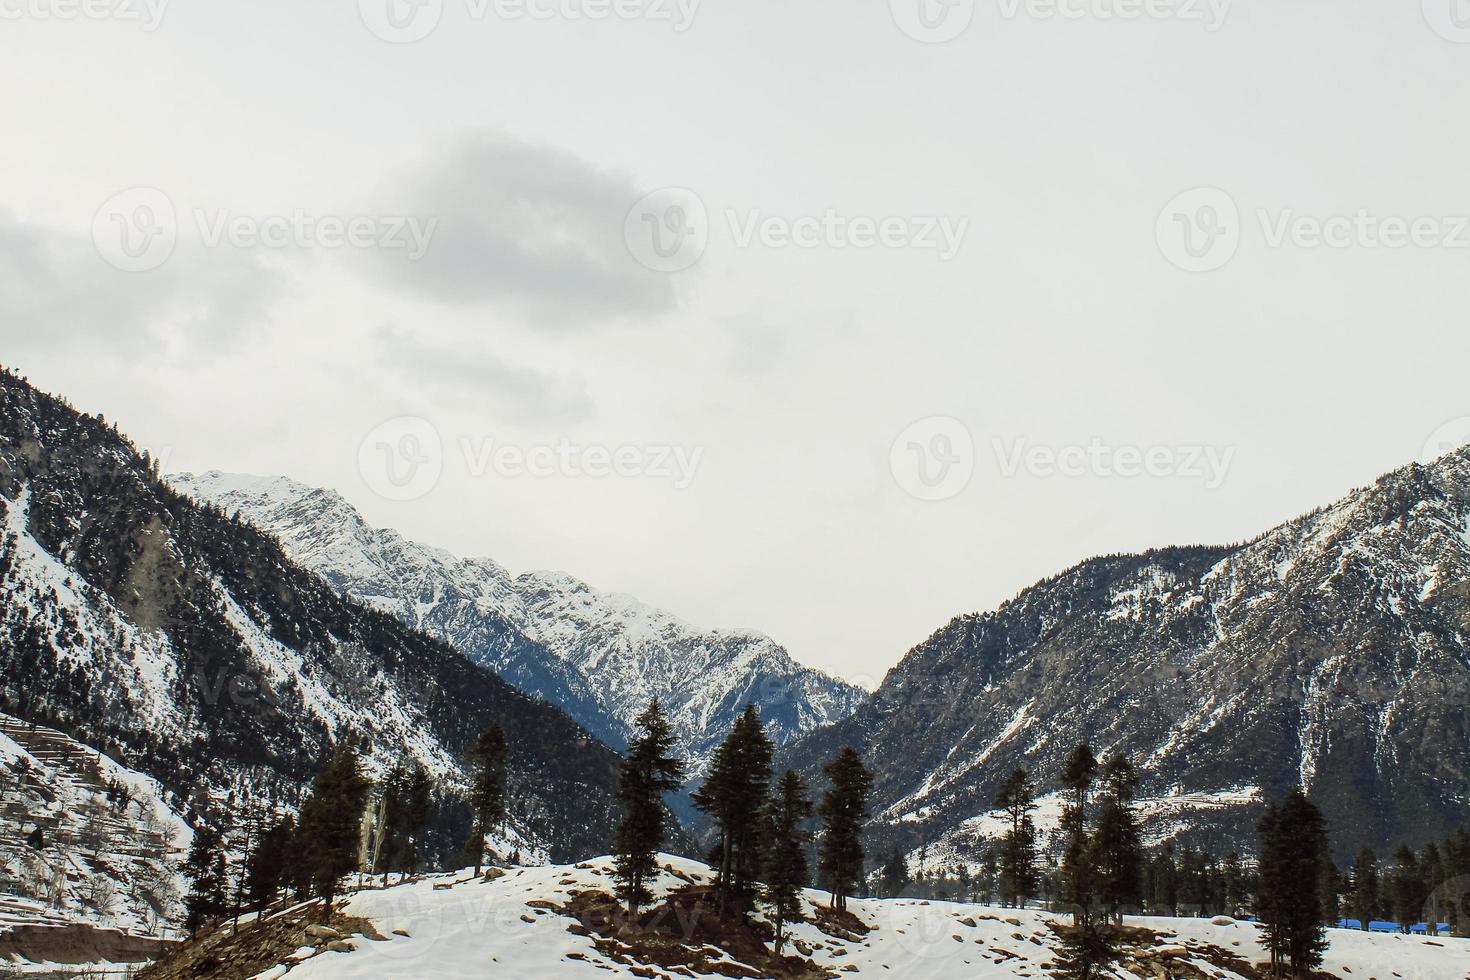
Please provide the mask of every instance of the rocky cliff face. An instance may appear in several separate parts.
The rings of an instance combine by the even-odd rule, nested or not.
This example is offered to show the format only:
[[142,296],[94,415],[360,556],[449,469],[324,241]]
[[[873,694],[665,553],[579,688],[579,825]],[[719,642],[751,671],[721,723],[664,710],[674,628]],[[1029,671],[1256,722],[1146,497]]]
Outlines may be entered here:
[[698,773],[746,703],[756,703],[778,745],[848,715],[865,696],[857,688],[798,664],[772,639],[750,631],[700,629],[629,596],[603,592],[569,575],[537,571],[515,576],[490,559],[467,559],[407,539],[394,530],[373,528],[337,492],[308,487],[285,478],[212,473],[170,477],[178,489],[219,506],[278,538],[290,557],[319,574],[337,590],[446,641],[517,686],[559,706],[599,736],[619,746],[635,718],[654,696],[662,700],[694,773]]
[[[851,717],[792,746],[787,759],[811,772],[842,743],[859,746],[877,772],[880,821],[886,833],[908,844],[973,836],[1002,776],[1015,767],[1029,768],[1045,789],[1054,784],[1063,756],[1084,736],[1100,753],[1116,749],[1129,753],[1142,771],[1149,809],[1176,818],[1155,837],[1187,834],[1213,845],[1247,843],[1259,799],[1302,782],[1327,813],[1338,849],[1440,836],[1467,818],[1470,800],[1470,448],[1427,466],[1412,465],[1241,546],[1181,548],[1093,559],[1028,589],[993,612],[958,616],[906,655],[872,698]],[[1199,807],[1169,807],[1169,800],[1202,802]]]

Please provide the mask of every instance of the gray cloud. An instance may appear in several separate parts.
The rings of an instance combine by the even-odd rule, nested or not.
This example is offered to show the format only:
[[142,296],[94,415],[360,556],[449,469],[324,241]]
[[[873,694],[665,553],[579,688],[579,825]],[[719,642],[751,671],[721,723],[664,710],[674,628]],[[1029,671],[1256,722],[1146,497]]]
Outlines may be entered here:
[[88,240],[39,225],[22,223],[10,212],[0,207],[0,338],[10,350],[64,350],[75,346],[126,353],[168,342],[187,348],[216,352],[258,328],[282,292],[284,276],[255,257],[228,250],[180,249],[160,268],[138,273],[122,272],[108,265]]
[[478,132],[449,144],[433,161],[405,177],[390,193],[395,211],[438,221],[428,253],[416,261],[394,252],[370,257],[373,277],[440,302],[465,306],[496,306],[546,328],[578,328],[596,321],[657,314],[673,307],[673,290],[668,276],[643,268],[628,251],[623,236],[624,219],[641,194],[629,178],[615,175],[570,152],[553,147],[524,143],[496,133]]
[[484,408],[518,422],[564,424],[579,421],[591,415],[594,407],[582,381],[511,363],[489,350],[426,343],[391,326],[384,326],[377,334],[383,364],[430,382],[461,404]]

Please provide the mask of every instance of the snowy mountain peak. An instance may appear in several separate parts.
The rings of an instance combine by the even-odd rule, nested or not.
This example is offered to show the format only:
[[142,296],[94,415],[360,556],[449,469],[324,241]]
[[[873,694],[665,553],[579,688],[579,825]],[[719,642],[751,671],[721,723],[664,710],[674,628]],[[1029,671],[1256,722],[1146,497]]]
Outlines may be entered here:
[[316,572],[337,589],[443,639],[513,683],[560,706],[600,737],[621,745],[635,717],[653,696],[662,699],[696,775],[747,701],[758,705],[778,745],[847,715],[865,698],[862,690],[796,663],[782,646],[757,631],[702,629],[627,594],[603,591],[565,572],[531,571],[514,577],[492,559],[458,557],[447,551],[408,540],[396,531],[372,528],[342,496],[288,479],[211,472],[170,476],[174,486],[197,499],[210,502],[276,536],[294,559]]

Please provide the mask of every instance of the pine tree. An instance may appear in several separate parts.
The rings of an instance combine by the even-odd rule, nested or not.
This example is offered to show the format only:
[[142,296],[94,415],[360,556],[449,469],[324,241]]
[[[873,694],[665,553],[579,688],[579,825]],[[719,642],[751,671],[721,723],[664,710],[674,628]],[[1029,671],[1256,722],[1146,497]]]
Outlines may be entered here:
[[315,778],[310,795],[301,807],[300,830],[305,860],[314,894],[323,900],[324,919],[330,918],[341,878],[357,868],[363,816],[371,786],[363,771],[361,759],[352,744],[344,743],[337,747],[327,767]]
[[415,761],[396,763],[385,779],[383,796],[380,802],[377,842],[374,852],[374,871],[383,875],[383,882],[386,887],[390,872],[411,873],[417,869],[418,855],[418,840],[428,816],[433,788],[432,778],[420,763]]
[[1324,852],[1325,829],[1322,815],[1298,787],[1292,789],[1281,803],[1269,806],[1258,827],[1261,836],[1257,911],[1263,925],[1262,945],[1271,953],[1273,976],[1279,977],[1284,964],[1297,976],[1305,979],[1321,963],[1326,944],[1320,904],[1321,856]]
[[1233,851],[1226,856],[1221,865],[1221,880],[1222,908],[1225,913],[1232,916],[1236,915],[1238,910],[1248,899],[1244,885],[1244,875],[1239,855]]
[[1030,814],[1036,807],[1034,800],[1035,789],[1026,770],[1018,768],[1009,775],[998,790],[994,805],[1005,812],[1008,828],[1002,844],[1000,863],[1000,888],[1002,904],[1022,908],[1035,892],[1037,882],[1036,859],[1036,831]]
[[996,851],[991,847],[986,849],[981,868],[979,879],[979,889],[981,893],[981,904],[990,904],[996,900],[996,893],[998,881],[998,867]]
[[1404,928],[1418,921],[1426,903],[1429,890],[1415,852],[1404,844],[1394,853],[1395,865],[1391,883],[1394,917]]
[[499,828],[506,816],[506,795],[505,788],[508,751],[504,731],[498,723],[491,725],[473,744],[467,753],[471,764],[469,798],[472,815],[471,834],[466,853],[473,859],[476,878],[480,875],[483,865],[485,836]]
[[1098,898],[1120,925],[1124,908],[1136,908],[1141,903],[1143,859],[1140,828],[1131,804],[1137,791],[1138,779],[1129,761],[1120,753],[1114,751],[1104,763],[1102,776],[1097,827],[1094,837],[1094,861],[1098,878]]
[[865,868],[862,834],[868,815],[867,809],[873,786],[873,777],[854,748],[844,747],[823,769],[830,782],[819,809],[823,822],[819,868],[822,880],[831,895],[831,908],[845,911],[848,898],[862,880]]
[[287,882],[288,870],[292,857],[292,845],[296,832],[295,820],[289,814],[280,820],[269,825],[261,835],[247,868],[249,898],[253,908],[259,913],[271,904],[280,890]]
[[907,886],[911,883],[912,879],[906,858],[900,850],[895,848],[885,862],[880,872],[879,885],[882,897],[889,898],[900,897]]
[[1178,914],[1179,888],[1179,875],[1172,845],[1167,845],[1156,855],[1151,866],[1152,892],[1150,899],[1153,910],[1159,914],[1174,916]]
[[801,920],[803,907],[802,891],[809,880],[805,846],[811,835],[803,829],[803,823],[812,816],[813,808],[803,781],[794,771],[786,770],[767,807],[763,872],[765,894],[775,924],[774,953],[780,957],[785,939],[785,922]]
[[227,894],[228,880],[223,838],[220,832],[205,823],[195,831],[189,854],[183,867],[183,875],[191,880],[191,887],[184,900],[186,911],[186,930],[195,935],[206,923],[222,916],[227,911]]
[[1102,968],[1118,954],[1113,935],[1106,926],[1091,919],[1084,919],[1081,923],[1067,929],[1058,929],[1061,941],[1056,957],[1056,967],[1053,975],[1068,980],[1089,980],[1102,972]]
[[730,733],[714,754],[704,783],[693,795],[694,806],[712,818],[719,835],[717,851],[717,889],[719,914],[724,917],[731,897],[743,913],[759,869],[761,817],[765,810],[772,772],[771,765],[774,747],[766,733],[755,706],[749,703],[734,724]]
[[663,793],[679,789],[684,762],[670,754],[675,742],[659,702],[655,699],[636,721],[636,733],[630,743],[619,773],[618,796],[624,807],[624,814],[617,830],[615,848],[617,894],[627,905],[630,916],[636,918],[641,907],[653,898],[647,884],[657,872],[657,852],[665,837],[667,816],[662,797]]
[[1061,827],[1065,840],[1059,876],[1062,901],[1072,909],[1074,927],[1083,924],[1088,917],[1093,900],[1095,874],[1087,826],[1087,806],[1092,785],[1098,768],[1097,761],[1089,746],[1080,743],[1064,763],[1061,778],[1062,786],[1072,794],[1062,812]]

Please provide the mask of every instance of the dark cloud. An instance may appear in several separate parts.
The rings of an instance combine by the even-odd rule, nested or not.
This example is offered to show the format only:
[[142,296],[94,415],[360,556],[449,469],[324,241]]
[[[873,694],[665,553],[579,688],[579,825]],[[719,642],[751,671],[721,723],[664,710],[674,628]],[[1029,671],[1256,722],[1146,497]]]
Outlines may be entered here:
[[438,221],[427,254],[415,261],[398,252],[372,256],[369,266],[376,281],[392,283],[427,298],[454,305],[499,307],[541,327],[576,328],[619,318],[654,315],[672,308],[674,298],[669,276],[645,268],[631,256],[622,234],[627,213],[642,195],[629,178],[615,175],[566,150],[526,143],[495,133],[477,132],[442,147],[436,156],[386,193],[395,212]]
[[17,220],[11,212],[0,208],[0,338],[9,350],[78,350],[125,353],[154,348],[163,343],[209,351],[222,350],[260,327],[283,290],[284,275],[255,256],[230,249],[180,248],[161,267],[144,272],[123,272],[109,265],[87,239]]

